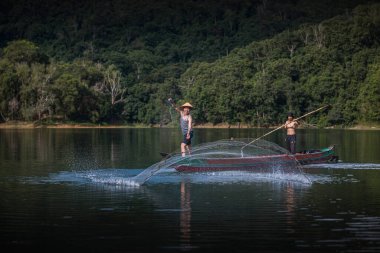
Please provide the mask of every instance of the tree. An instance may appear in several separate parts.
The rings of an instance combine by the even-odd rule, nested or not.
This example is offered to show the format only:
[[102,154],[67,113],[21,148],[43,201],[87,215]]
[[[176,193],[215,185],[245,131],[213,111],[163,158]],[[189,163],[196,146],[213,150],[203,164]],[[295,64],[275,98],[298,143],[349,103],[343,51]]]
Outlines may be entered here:
[[14,115],[16,114],[19,109],[19,102],[15,96],[13,99],[9,101],[9,109],[11,116],[12,121],[14,119]]
[[33,119],[36,115],[39,121],[42,117],[42,113],[48,112],[51,116],[52,112],[52,107],[55,101],[55,96],[52,92],[51,86],[52,82],[52,78],[56,70],[55,65],[48,65],[48,66],[36,63],[31,64],[30,68],[26,63],[22,63],[17,65],[17,72],[20,78],[22,85],[20,91],[20,96],[22,103],[21,109],[25,118],[29,119]]
[[380,63],[377,63],[370,66],[368,75],[363,85],[361,86],[359,96],[360,117],[363,121],[368,122],[380,122]]
[[[9,109],[10,101],[14,98],[18,98],[21,84],[16,71],[13,64],[7,59],[1,59],[0,62],[0,112],[3,120],[6,121],[10,116],[14,117],[16,111],[11,110]],[[9,115],[10,112],[13,115]],[[15,109],[17,108],[12,108]]]
[[128,60],[133,67],[134,71],[136,80],[139,81],[146,76],[147,73],[153,69],[156,65],[158,61],[157,57],[147,50],[133,50],[128,52],[127,57]]
[[34,62],[45,63],[47,62],[47,56],[42,54],[37,46],[33,43],[29,41],[25,40],[15,40],[17,41],[12,41],[8,43],[7,47],[3,48],[4,58],[5,58],[14,63],[25,63],[30,64]]
[[105,103],[102,106],[103,109],[107,109],[103,112],[107,114],[110,113],[109,118],[114,121],[114,116],[120,117],[122,114],[123,106],[127,100],[127,89],[122,82],[122,76],[120,71],[113,65],[112,65],[103,70],[103,80],[97,83],[93,88],[96,94],[107,99]]
[[76,77],[68,73],[64,73],[58,77],[54,82],[53,86],[54,94],[56,94],[57,101],[55,105],[56,112],[63,115],[67,119],[75,119],[75,115],[77,115],[80,101],[80,93],[81,87],[80,80]]
[[95,86],[95,90],[100,93],[110,97],[111,101],[110,101],[113,108],[116,104],[120,103],[124,103],[126,98],[125,99],[126,93],[126,88],[122,86],[121,79],[121,75],[120,71],[116,69],[115,65],[111,65],[105,70],[104,75],[104,81],[100,82]]
[[325,42],[325,38],[326,36],[324,30],[324,26],[321,24],[316,25],[312,26],[313,33],[314,39],[314,41],[319,49],[323,47]]

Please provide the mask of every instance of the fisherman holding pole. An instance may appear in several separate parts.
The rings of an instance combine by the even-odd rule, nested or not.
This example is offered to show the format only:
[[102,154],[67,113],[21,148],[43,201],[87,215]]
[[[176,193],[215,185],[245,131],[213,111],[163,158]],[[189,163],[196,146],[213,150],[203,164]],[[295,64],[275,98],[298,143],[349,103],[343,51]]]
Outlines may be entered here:
[[287,132],[286,139],[286,146],[289,151],[291,154],[295,154],[296,152],[296,128],[297,128],[299,124],[298,121],[294,120],[294,116],[292,112],[288,113],[288,118],[284,125],[284,129],[285,128]]
[[[248,143],[241,148],[241,156],[244,157],[244,154],[243,149],[248,146],[260,139],[276,131],[285,127],[286,129],[286,123],[279,127],[261,136]],[[292,122],[296,122],[301,119],[307,116],[322,110],[330,106],[331,105],[325,105],[315,110],[305,114],[302,116],[292,120]],[[290,136],[293,132],[294,134],[294,141],[295,139],[295,128],[297,127],[295,127],[293,128],[294,132],[289,128],[289,134]],[[295,150],[295,141],[294,143],[294,152]],[[298,126],[298,123],[297,124]]]

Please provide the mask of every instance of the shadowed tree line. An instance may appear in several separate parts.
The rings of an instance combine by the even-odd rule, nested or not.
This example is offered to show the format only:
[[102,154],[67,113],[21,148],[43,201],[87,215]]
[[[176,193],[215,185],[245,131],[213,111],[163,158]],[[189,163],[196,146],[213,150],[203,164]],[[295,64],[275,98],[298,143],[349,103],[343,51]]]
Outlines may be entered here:
[[287,110],[300,114],[330,103],[333,107],[327,112],[310,118],[311,122],[322,126],[380,121],[380,67],[379,49],[380,29],[380,8],[378,4],[358,5],[363,1],[338,1],[332,6],[329,1],[198,1],[42,1],[16,1],[0,2],[0,42],[1,48],[0,71],[0,120],[38,120],[46,118],[80,122],[120,122],[154,124],[168,124],[172,119],[165,101],[167,97],[191,101],[196,107],[194,114],[197,123],[242,123],[260,126],[282,122]]

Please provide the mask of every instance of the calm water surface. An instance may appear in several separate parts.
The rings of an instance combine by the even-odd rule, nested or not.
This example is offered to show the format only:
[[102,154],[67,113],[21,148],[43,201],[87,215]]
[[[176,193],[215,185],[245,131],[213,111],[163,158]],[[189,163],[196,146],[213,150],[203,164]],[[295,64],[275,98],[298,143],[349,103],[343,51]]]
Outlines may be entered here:
[[[94,252],[311,252],[380,252],[380,131],[320,130],[298,130],[298,150],[320,148],[335,144],[341,163],[305,168],[304,172],[313,182],[308,184],[287,180],[274,180],[243,172],[197,173],[193,174],[179,173],[169,169],[161,171],[140,187],[131,187],[123,182],[162,158],[159,153],[178,151],[180,136],[179,129],[44,129],[16,130],[0,129],[0,248],[2,252],[22,252],[33,250],[44,252],[67,252],[71,251]],[[254,138],[266,133],[267,129],[195,129],[194,144],[230,138]],[[285,133],[277,132],[265,139],[283,145]]]

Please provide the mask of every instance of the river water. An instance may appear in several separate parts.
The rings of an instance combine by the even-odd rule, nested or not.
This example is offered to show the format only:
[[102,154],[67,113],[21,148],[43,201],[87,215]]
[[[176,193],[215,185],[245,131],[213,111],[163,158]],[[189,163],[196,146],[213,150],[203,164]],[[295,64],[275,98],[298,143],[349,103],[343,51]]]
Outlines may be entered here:
[[[303,172],[313,180],[308,184],[286,180],[274,180],[242,172],[199,173],[179,173],[173,170],[161,170],[140,187],[133,187],[123,182],[162,159],[160,152],[170,153],[179,149],[180,130],[173,129],[0,129],[0,247],[2,252],[22,252],[33,250],[44,252],[67,252],[72,251],[95,252],[313,252],[380,252],[380,131],[336,130],[298,130],[298,150],[320,148],[335,144],[340,163],[306,167]],[[255,138],[269,131],[265,129],[195,129],[194,144],[232,138]],[[283,146],[284,133],[280,131],[269,136],[265,139]]]

